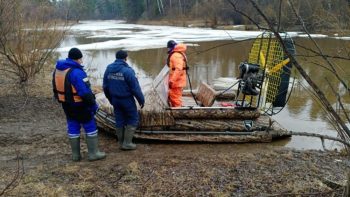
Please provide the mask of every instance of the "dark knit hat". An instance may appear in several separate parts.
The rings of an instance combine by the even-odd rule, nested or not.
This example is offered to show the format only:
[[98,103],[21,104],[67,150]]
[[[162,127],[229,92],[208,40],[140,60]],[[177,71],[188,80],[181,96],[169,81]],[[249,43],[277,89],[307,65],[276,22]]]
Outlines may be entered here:
[[169,40],[167,43],[167,48],[169,49],[173,49],[177,44],[174,40]]
[[116,55],[116,59],[126,59],[128,56],[127,52],[123,50],[118,50],[120,51],[117,51]]
[[77,48],[71,48],[68,53],[68,58],[75,60],[81,59],[83,56],[81,51]]

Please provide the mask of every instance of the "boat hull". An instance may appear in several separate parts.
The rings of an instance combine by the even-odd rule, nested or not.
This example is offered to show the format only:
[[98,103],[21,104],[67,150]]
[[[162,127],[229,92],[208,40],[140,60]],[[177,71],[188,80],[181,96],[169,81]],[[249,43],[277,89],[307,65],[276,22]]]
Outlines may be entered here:
[[[269,117],[264,115],[262,115],[254,120],[254,126],[248,129],[244,126],[244,120],[232,120],[228,119],[222,120],[201,120],[210,126],[200,123],[201,127],[195,124],[190,124],[192,120],[187,120],[177,119],[172,127],[168,126],[161,126],[139,127],[134,136],[136,139],[153,140],[170,141],[193,142],[204,142],[227,143],[245,143],[266,142],[270,142],[274,140],[290,137],[290,133]],[[115,133],[115,125],[114,116],[108,114],[100,110],[95,116],[98,126],[107,132],[114,135]]]

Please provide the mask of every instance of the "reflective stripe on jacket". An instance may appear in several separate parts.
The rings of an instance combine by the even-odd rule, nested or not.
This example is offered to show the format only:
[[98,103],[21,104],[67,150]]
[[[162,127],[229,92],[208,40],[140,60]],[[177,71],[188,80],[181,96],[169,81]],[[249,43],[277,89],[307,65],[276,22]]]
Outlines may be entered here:
[[66,102],[70,103],[75,102],[83,102],[82,98],[78,95],[76,90],[69,80],[69,76],[71,72],[74,69],[68,68],[64,70],[61,70],[55,69],[54,74],[54,79],[53,83],[55,92],[56,92],[55,96],[58,100],[60,102]]
[[187,48],[187,46],[183,44],[177,44],[173,50],[169,55],[168,57],[169,75],[169,80],[170,88],[175,87],[173,88],[177,88],[181,87],[182,88],[186,86],[186,75],[187,61],[185,53]]

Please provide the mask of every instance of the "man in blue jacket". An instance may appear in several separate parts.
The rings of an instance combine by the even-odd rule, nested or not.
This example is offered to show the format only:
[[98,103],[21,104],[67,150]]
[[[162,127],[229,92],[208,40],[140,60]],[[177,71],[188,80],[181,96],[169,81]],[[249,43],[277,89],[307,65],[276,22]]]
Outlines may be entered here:
[[53,74],[53,81],[52,79],[54,96],[61,104],[67,119],[67,125],[68,135],[72,151],[72,157],[73,161],[81,161],[80,146],[80,130],[82,125],[86,134],[86,141],[88,149],[88,159],[91,161],[102,159],[106,156],[104,152],[100,152],[98,148],[98,132],[94,116],[98,108],[95,99],[94,95],[91,90],[89,81],[82,65],[82,58],[83,56],[80,50],[76,48],[73,48],[69,51],[67,59],[57,61],[56,68]]
[[116,132],[118,139],[120,149],[125,150],[132,150],[136,149],[136,145],[132,143],[132,139],[138,125],[139,117],[134,97],[136,98],[141,108],[143,108],[145,101],[144,96],[142,92],[137,78],[136,78],[134,70],[127,64],[127,52],[123,50],[119,50],[116,54],[116,60],[112,64],[108,65],[106,70],[104,74],[103,83],[103,89],[106,96],[110,103],[113,104],[116,123]]

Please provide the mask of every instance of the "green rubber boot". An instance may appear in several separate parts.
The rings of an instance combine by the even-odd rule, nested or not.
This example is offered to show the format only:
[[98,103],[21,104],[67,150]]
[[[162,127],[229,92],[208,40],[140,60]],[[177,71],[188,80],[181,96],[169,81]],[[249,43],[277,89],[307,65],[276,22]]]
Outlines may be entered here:
[[116,133],[118,140],[117,138],[118,145],[119,143],[119,148],[121,149],[123,141],[124,135],[124,129],[125,131],[124,127],[120,128],[116,128]]
[[86,136],[86,140],[88,151],[88,160],[91,161],[100,160],[105,158],[106,156],[107,155],[103,152],[100,152],[98,148],[98,136],[96,135],[94,136]]
[[69,138],[70,143],[72,151],[72,160],[76,162],[81,160],[80,147],[80,137],[76,137],[78,138]]
[[123,133],[124,133],[124,138],[123,143],[121,149],[124,150],[135,150],[136,148],[136,144],[132,143],[133,136],[136,130],[136,127],[129,125],[127,125]]

